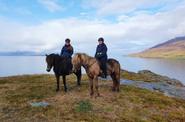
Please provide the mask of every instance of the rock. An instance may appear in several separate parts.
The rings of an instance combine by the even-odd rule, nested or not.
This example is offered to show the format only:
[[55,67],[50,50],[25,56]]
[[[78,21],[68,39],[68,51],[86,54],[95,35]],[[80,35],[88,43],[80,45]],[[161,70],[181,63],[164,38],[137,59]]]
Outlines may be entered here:
[[151,91],[154,91],[162,93],[167,96],[173,97],[180,98],[185,100],[185,87],[180,87],[172,85],[162,82],[163,83],[159,82],[151,82],[137,81],[129,80],[121,79],[121,84],[128,85],[140,88],[147,89]]
[[49,105],[49,103],[45,102],[32,102],[29,104],[33,107],[45,107]]
[[174,86],[183,87],[184,85],[178,80],[170,78],[169,77],[160,75],[152,72],[153,71],[148,70],[144,70],[138,71],[138,73],[131,72],[124,70],[122,70],[122,77],[125,79],[138,81],[153,82],[157,82],[166,83]]
[[137,72],[140,74],[153,74],[151,75],[156,74],[154,73],[149,70],[142,70]]

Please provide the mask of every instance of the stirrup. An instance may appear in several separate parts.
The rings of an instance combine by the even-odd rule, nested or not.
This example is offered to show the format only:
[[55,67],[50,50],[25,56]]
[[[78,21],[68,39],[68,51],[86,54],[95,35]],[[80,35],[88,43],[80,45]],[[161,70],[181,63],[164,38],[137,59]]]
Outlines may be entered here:
[[106,79],[107,77],[104,73],[101,77]]

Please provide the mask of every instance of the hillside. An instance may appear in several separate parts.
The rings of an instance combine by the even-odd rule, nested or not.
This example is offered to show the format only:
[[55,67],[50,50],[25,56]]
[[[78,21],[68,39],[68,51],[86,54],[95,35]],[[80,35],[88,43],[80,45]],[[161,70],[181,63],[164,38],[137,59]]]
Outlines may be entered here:
[[181,59],[185,59],[185,37],[176,37],[176,38],[169,40],[163,43],[157,45],[153,47],[139,53],[131,54],[131,56],[134,56],[148,58],[166,58]]
[[[134,87],[126,85],[121,85],[120,92],[116,93],[111,91],[112,81],[99,81],[99,91],[101,96],[97,98],[91,98],[89,95],[89,87],[86,76],[83,76],[82,80],[82,84],[80,88],[76,87],[75,76],[67,76],[67,83],[69,91],[65,93],[61,84],[62,91],[56,93],[55,89],[56,83],[54,75],[26,75],[22,76],[16,76],[10,77],[0,78],[0,120],[4,122],[14,121],[23,122],[34,122],[32,121],[41,122],[46,122],[75,121],[93,121],[97,122],[118,121],[125,121],[129,122],[140,121],[151,121],[156,122],[160,121],[165,122],[185,121],[185,104],[184,100],[165,96],[161,93],[157,92],[152,92],[148,90]],[[49,105],[44,107],[35,107],[30,105],[30,103],[35,102],[44,102],[42,101],[49,103]]]

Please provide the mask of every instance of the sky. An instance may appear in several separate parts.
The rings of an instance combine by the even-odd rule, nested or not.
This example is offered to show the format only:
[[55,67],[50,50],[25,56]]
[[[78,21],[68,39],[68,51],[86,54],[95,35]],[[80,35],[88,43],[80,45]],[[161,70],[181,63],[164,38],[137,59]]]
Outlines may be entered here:
[[185,0],[113,0],[0,0],[0,52],[21,51],[48,52],[55,52],[59,53],[63,45],[66,38],[70,38],[72,42],[75,52],[84,52],[90,55],[94,55],[96,47],[98,43],[97,41],[99,37],[103,37],[108,48],[108,54],[113,55],[119,54],[123,55],[140,51],[178,36],[185,36]]

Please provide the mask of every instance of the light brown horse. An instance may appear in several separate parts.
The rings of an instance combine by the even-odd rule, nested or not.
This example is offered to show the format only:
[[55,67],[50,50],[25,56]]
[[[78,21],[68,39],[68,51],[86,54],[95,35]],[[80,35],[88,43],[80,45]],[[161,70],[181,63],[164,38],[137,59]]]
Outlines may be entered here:
[[[84,68],[85,69],[90,81],[90,95],[92,96],[94,93],[94,85],[96,90],[97,96],[99,96],[98,85],[98,76],[100,76],[102,72],[102,70],[100,68],[100,64],[96,58],[86,55],[88,54],[82,53],[77,53],[73,56],[72,61],[73,67],[73,71],[75,71],[81,68],[82,65]],[[113,81],[113,85],[112,90],[115,91],[119,91],[120,81],[120,65],[118,61],[114,59],[108,59],[107,64],[107,74],[110,75]]]

